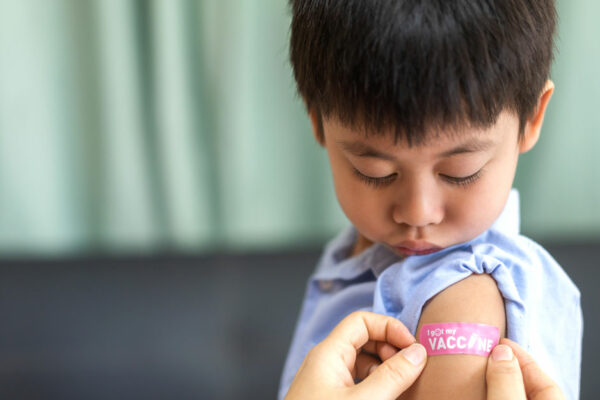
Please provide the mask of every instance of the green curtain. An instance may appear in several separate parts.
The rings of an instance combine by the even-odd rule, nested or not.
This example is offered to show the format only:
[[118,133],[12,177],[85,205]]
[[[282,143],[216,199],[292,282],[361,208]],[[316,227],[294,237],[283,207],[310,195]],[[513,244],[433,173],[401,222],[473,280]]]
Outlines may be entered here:
[[596,110],[597,100],[600,96],[600,41],[600,28],[596,17],[600,11],[600,3],[593,0],[561,0],[556,3],[560,20],[557,44],[558,50],[551,74],[556,86],[555,92],[549,105],[539,142],[533,149],[520,159],[515,186],[521,190],[522,220],[523,231],[534,238],[562,241],[571,240],[600,241],[600,166],[597,161],[600,148],[600,113]]
[[[347,223],[335,200],[326,155],[312,139],[309,123],[295,89],[287,57],[290,17],[286,0],[147,0],[0,0],[0,250],[3,257],[24,254],[69,254],[85,252],[134,252],[268,249],[319,244]],[[556,87],[539,144],[521,159],[515,185],[521,190],[523,231],[536,239],[600,238],[600,171],[594,156],[600,144],[600,115],[594,109],[594,100],[600,95],[598,26],[592,17],[600,12],[600,4],[591,0],[563,1],[558,4],[561,19],[559,49],[553,71]]]

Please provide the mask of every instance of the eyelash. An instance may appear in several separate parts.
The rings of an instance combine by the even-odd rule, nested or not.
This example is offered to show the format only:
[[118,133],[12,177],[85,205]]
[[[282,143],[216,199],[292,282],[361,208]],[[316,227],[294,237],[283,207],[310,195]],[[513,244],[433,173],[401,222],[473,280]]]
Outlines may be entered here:
[[442,175],[446,180],[453,184],[455,184],[459,186],[465,187],[473,183],[478,179],[479,179],[482,173],[483,169],[478,170],[475,174],[462,178],[458,178]]
[[353,166],[353,172],[357,177],[368,185],[370,185],[376,188],[389,185],[397,177],[397,173],[392,174],[385,177],[379,178],[375,178],[367,176],[363,174],[355,168]]
[[[397,173],[392,174],[385,177],[379,178],[375,178],[367,176],[363,174],[355,168],[353,166],[353,173],[361,180],[368,185],[370,185],[376,188],[386,186],[390,184],[396,179]],[[460,178],[452,177],[444,175],[441,175],[444,179],[450,183],[458,186],[465,187],[475,182],[481,176],[483,169],[481,169],[474,174],[466,177]]]

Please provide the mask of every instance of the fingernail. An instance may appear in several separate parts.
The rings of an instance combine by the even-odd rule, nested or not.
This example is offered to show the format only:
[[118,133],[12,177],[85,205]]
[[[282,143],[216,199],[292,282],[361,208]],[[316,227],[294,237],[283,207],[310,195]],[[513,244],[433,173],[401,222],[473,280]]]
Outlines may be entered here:
[[512,350],[509,346],[503,345],[498,345],[493,349],[492,353],[492,357],[493,361],[501,361],[512,360],[513,356]]
[[415,343],[410,346],[402,350],[401,352],[407,360],[416,366],[422,363],[426,356],[426,352],[424,347],[419,344]]
[[368,375],[370,375],[377,369],[377,365],[373,365],[369,368]]

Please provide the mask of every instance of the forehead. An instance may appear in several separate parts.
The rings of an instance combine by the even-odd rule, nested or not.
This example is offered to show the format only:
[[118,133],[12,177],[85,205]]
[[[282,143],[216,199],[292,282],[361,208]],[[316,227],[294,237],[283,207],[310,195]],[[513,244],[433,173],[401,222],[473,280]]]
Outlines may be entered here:
[[[437,158],[446,158],[460,154],[481,152],[489,150],[496,146],[496,142],[492,138],[479,137],[475,138],[464,139],[452,144],[439,143],[435,146],[430,146],[424,145],[409,147],[412,151],[421,153],[424,152],[431,153]],[[337,140],[336,143],[344,150],[349,153],[359,157],[366,157],[386,159],[392,161],[396,158],[393,153],[397,152],[398,147],[402,148],[401,144],[390,145],[374,144],[367,141],[359,140]]]
[[506,140],[512,140],[517,141],[518,133],[518,119],[514,114],[507,112],[502,112],[494,124],[489,127],[473,127],[467,126],[430,129],[423,134],[418,136],[417,140],[407,140],[406,135],[399,134],[393,129],[376,132],[372,132],[367,129],[346,126],[335,119],[323,119],[324,129],[327,139],[337,143],[341,148],[354,154],[365,154],[386,149],[390,151],[430,152],[440,156],[449,156],[457,154],[486,150]]

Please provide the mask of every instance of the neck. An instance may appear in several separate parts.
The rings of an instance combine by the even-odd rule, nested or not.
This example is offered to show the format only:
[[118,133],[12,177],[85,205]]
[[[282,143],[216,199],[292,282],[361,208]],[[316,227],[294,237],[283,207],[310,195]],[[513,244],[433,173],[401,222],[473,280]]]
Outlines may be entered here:
[[363,236],[362,234],[358,233],[357,238],[354,244],[350,253],[349,257],[352,257],[360,254],[361,253],[373,244],[373,242]]

